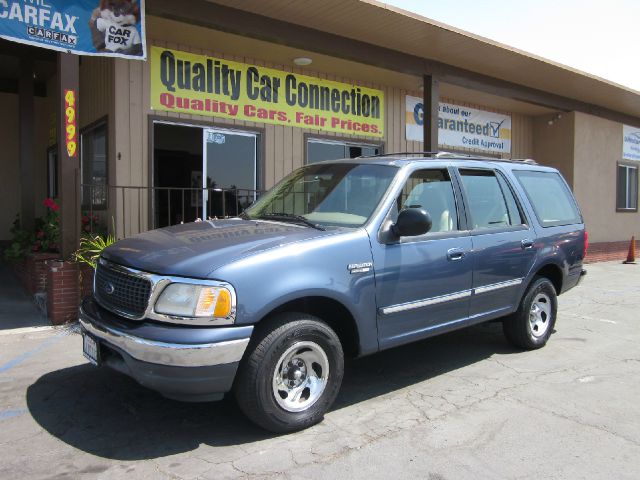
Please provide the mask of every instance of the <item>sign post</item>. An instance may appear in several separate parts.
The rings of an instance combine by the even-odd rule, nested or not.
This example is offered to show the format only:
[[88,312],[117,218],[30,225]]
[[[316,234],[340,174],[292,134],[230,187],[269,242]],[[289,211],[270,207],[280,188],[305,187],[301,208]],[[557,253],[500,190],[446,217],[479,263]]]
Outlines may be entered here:
[[423,137],[424,141],[423,150],[426,152],[437,152],[439,147],[438,130],[438,125],[439,87],[439,81],[430,75],[424,75],[423,80]]
[[57,125],[59,166],[58,171],[59,196],[62,205],[60,219],[60,251],[64,260],[68,260],[74,251],[78,248],[80,227],[80,182],[79,178],[80,164],[80,158],[77,128],[78,95],[79,85],[79,60],[77,56],[65,53],[59,53],[57,63],[57,78],[58,112]]

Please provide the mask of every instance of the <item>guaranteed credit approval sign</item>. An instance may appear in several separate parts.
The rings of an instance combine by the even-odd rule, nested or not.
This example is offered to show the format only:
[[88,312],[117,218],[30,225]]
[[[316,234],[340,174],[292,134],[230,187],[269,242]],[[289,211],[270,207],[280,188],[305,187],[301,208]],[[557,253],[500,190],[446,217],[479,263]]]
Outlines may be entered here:
[[[439,144],[446,146],[469,148],[502,153],[511,153],[511,116],[439,102],[438,126]],[[423,133],[424,111],[422,99],[418,97],[406,96],[406,140],[423,141]]]
[[151,108],[155,110],[212,116],[357,135],[380,137],[384,136],[384,92],[375,89],[332,81],[284,71],[158,47],[151,47]]
[[632,160],[636,160],[640,161],[640,128],[630,126],[626,125],[623,125],[623,159]]

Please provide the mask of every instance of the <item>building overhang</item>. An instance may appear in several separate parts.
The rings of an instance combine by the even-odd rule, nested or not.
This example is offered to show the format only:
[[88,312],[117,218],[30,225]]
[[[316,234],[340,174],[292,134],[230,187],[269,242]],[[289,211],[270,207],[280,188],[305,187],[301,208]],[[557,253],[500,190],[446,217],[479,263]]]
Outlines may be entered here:
[[188,6],[168,0],[148,0],[147,9],[149,14],[279,44],[337,57],[419,77],[425,74],[437,76],[443,83],[559,110],[576,110],[621,122],[640,126],[640,93],[609,81],[550,61],[394,7],[370,0],[247,0],[240,2],[229,0],[191,0]]

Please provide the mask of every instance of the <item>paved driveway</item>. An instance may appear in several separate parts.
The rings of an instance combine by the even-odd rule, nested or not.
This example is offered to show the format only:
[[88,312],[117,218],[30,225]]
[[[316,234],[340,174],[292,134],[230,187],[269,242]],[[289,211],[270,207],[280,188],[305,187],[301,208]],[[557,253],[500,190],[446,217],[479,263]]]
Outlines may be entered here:
[[80,336],[59,330],[0,333],[0,478],[260,478],[423,478],[434,479],[487,478],[639,478],[640,463],[640,267],[609,263],[592,265],[582,286],[561,297],[558,328],[547,347],[537,352],[518,353],[508,346],[497,323],[476,327],[350,362],[338,402],[322,424],[300,433],[278,436],[263,432],[245,420],[231,399],[209,404],[184,404],[167,400],[114,372],[89,366],[82,357]]

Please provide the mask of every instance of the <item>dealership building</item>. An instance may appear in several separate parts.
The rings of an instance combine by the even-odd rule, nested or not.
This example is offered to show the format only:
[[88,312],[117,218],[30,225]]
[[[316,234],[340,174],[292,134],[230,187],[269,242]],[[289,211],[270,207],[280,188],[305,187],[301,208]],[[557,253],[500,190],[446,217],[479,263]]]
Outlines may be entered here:
[[625,259],[630,238],[640,233],[638,206],[638,167],[640,163],[640,92],[598,78],[402,10],[369,0],[248,0],[241,2],[226,0],[147,0],[143,10],[146,60],[74,55],[0,39],[0,98],[3,114],[0,120],[0,240],[7,242],[16,213],[27,226],[44,213],[43,198],[56,197],[61,203],[62,249],[65,256],[75,249],[81,229],[114,230],[119,238],[157,227],[203,218],[234,215],[291,171],[306,164],[328,159],[396,152],[444,151],[498,158],[530,159],[560,169],[575,194],[585,217],[593,258]]

